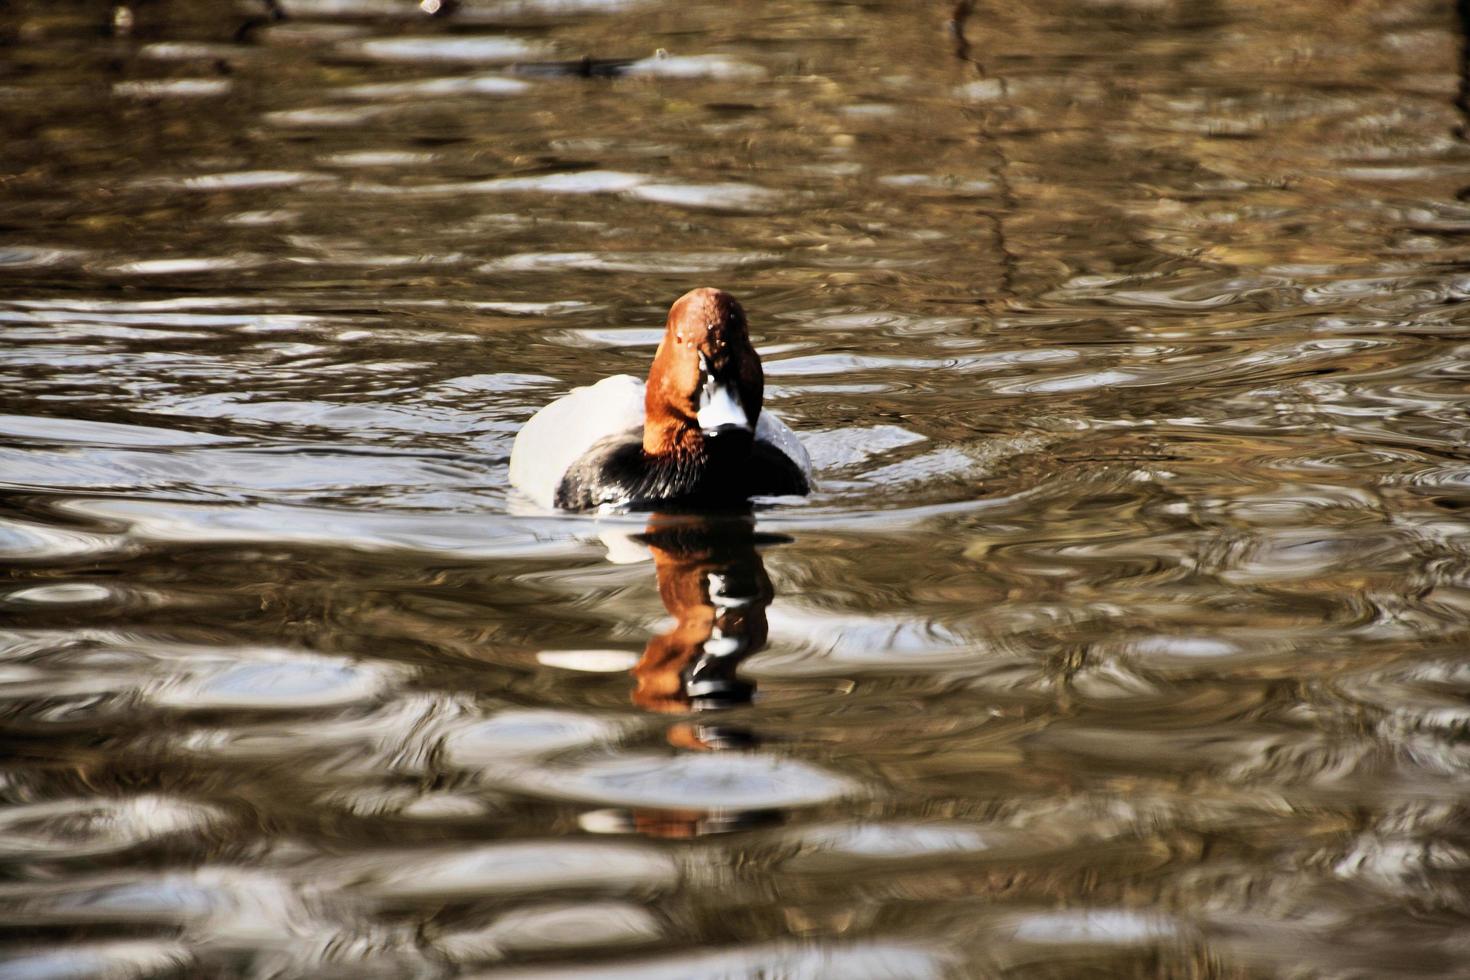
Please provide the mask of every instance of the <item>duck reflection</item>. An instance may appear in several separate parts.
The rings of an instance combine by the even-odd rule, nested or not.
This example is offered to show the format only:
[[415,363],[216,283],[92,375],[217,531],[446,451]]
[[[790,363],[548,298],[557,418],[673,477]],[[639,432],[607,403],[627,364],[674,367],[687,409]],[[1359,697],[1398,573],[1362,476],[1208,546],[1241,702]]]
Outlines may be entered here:
[[[654,562],[661,601],[675,621],[671,629],[651,638],[633,672],[635,683],[632,701],[646,710],[663,713],[703,712],[748,704],[753,698],[754,686],[737,675],[738,664],[765,645],[767,634],[766,610],[774,594],[757,547],[787,541],[780,536],[757,534],[750,515],[695,516],[656,514],[638,539],[649,548]],[[677,744],[705,749],[745,747],[754,741],[749,734],[703,725],[676,726],[669,738]]]
[[[768,633],[766,611],[774,594],[758,548],[788,541],[785,537],[756,533],[750,514],[703,516],[656,514],[636,540],[647,547],[654,562],[661,601],[675,622],[671,628],[651,638],[632,673],[634,679],[633,702],[648,712],[701,716],[675,722],[667,732],[667,742],[680,749],[699,751],[741,750],[755,747],[759,743],[754,733],[740,726],[708,723],[710,713],[751,703],[756,686],[738,676],[739,663],[765,646]],[[624,830],[655,837],[686,838],[747,828],[780,820],[776,812],[695,809],[667,810],[637,808],[626,814]]]

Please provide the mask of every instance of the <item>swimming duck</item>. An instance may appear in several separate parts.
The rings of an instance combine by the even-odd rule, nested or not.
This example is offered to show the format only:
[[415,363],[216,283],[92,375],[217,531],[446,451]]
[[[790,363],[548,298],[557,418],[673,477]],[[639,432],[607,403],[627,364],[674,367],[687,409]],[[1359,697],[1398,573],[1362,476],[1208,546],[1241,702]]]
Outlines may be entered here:
[[577,511],[596,509],[644,509],[656,506],[715,506],[735,504],[754,496],[807,494],[811,485],[811,459],[793,431],[762,406],[763,373],[759,357],[750,342],[744,310],[731,295],[715,288],[697,288],[680,297],[671,308],[646,384],[629,375],[613,376],[574,391],[538,411],[517,434],[510,461],[510,483],[541,506]]

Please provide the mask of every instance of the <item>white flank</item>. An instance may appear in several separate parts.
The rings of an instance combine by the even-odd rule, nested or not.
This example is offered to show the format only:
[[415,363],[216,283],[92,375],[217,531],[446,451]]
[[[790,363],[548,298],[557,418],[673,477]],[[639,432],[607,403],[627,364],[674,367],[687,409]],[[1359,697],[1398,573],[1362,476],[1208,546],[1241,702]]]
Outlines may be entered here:
[[529,420],[517,435],[510,459],[510,483],[541,507],[554,508],[556,490],[568,469],[596,443],[606,437],[642,429],[644,418],[644,384],[630,375],[616,375],[604,379],[591,386],[576,388],[566,396],[544,407]]

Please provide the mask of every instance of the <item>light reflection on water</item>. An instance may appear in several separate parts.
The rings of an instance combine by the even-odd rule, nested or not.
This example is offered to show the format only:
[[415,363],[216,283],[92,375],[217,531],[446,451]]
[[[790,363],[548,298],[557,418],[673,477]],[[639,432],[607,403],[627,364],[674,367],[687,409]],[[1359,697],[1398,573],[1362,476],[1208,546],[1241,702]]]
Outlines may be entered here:
[[[0,184],[0,718],[0,977],[311,976],[1449,976],[1464,970],[1470,909],[1466,807],[1470,506],[1463,36],[1452,5],[1058,0],[1028,5],[544,0],[449,3],[432,19],[411,1],[284,0],[264,3],[9,5],[0,10],[7,176]],[[585,518],[534,513],[504,493],[510,440],[531,411],[578,383],[646,369],[669,301],[701,283],[731,289],[749,308],[773,404],[809,445],[820,483],[809,501],[741,516]]]

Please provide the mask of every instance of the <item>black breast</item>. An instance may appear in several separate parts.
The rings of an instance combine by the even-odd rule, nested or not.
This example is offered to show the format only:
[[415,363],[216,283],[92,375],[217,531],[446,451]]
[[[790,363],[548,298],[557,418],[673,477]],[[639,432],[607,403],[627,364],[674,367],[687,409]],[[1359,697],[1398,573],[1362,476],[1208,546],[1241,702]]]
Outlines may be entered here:
[[639,431],[602,439],[568,469],[557,489],[555,503],[560,508],[577,511],[593,509],[606,504],[637,510],[670,505],[689,507],[738,505],[753,496],[809,493],[808,480],[793,461],[765,443],[713,447],[706,455],[655,457],[644,453]]

